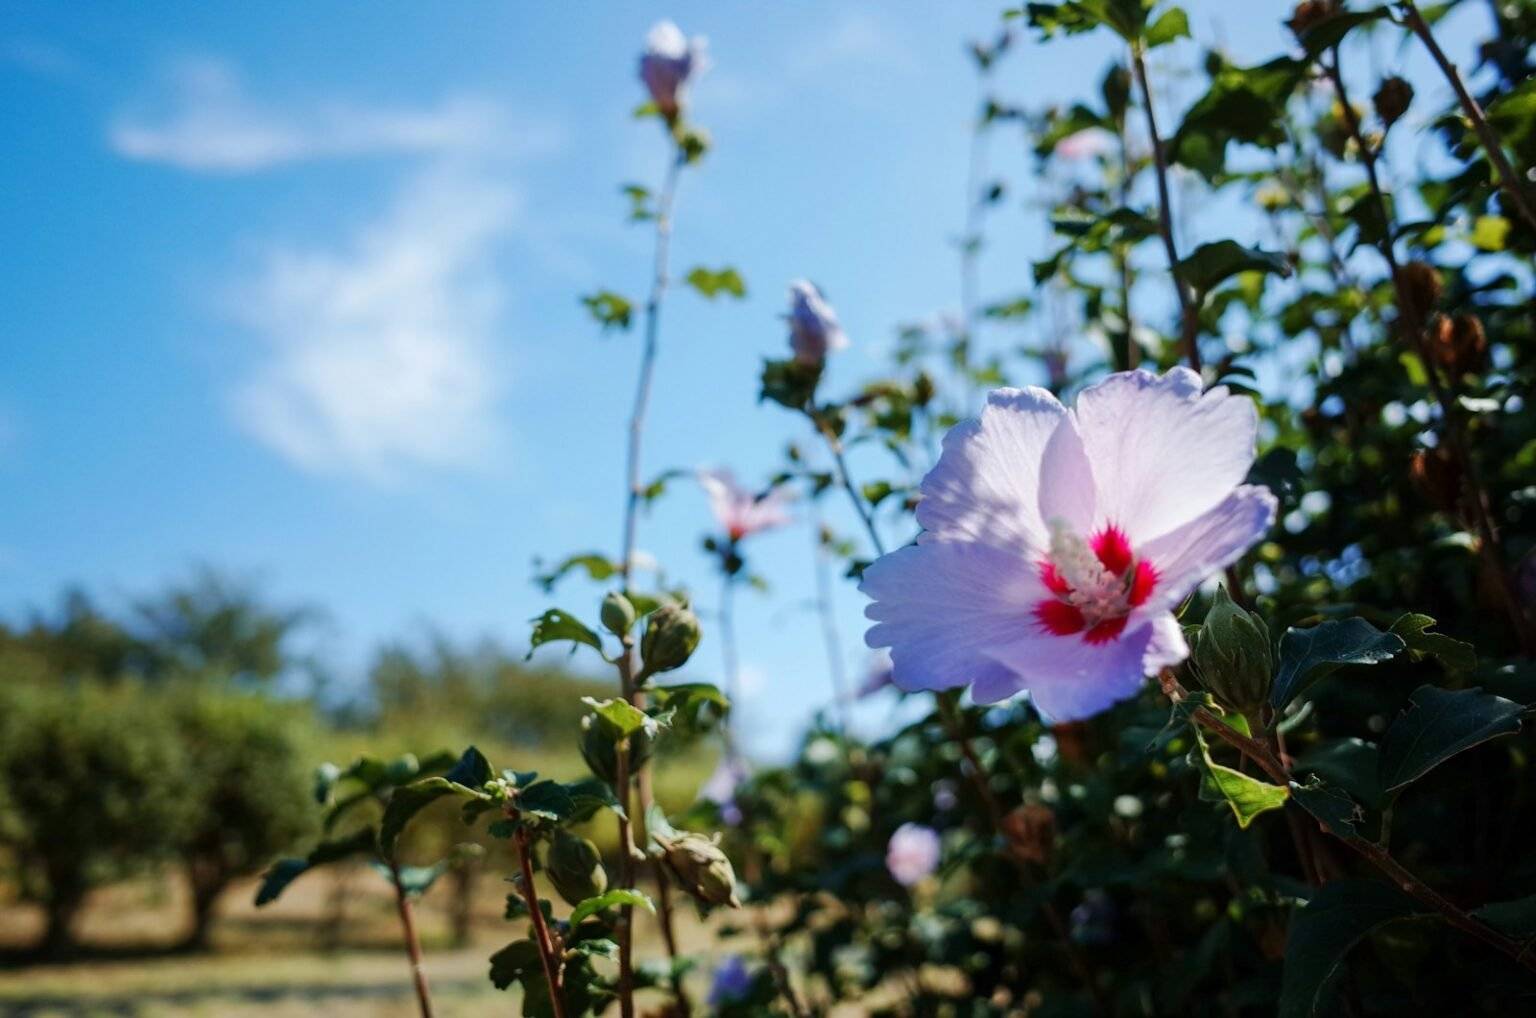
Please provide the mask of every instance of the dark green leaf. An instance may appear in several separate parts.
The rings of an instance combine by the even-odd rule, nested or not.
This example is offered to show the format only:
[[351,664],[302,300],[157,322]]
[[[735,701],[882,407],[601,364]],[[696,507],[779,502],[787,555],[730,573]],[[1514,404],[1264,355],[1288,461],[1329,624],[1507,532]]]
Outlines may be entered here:
[[1281,639],[1279,664],[1269,703],[1278,711],[1282,709],[1314,683],[1345,664],[1373,664],[1390,659],[1405,648],[1405,642],[1395,634],[1381,632],[1363,619],[1353,618],[1339,621],[1328,621],[1307,629],[1289,628]]
[[1519,731],[1524,706],[1483,691],[1479,688],[1451,691],[1425,684],[1411,694],[1409,710],[1391,725],[1381,743],[1379,771],[1383,791],[1392,792],[1414,781],[1449,758],[1491,739]]
[[542,980],[541,959],[537,945],[531,939],[522,939],[514,942],[494,953],[490,959],[490,980],[497,989],[504,990],[514,982],[520,980],[524,972],[537,971]]
[[576,806],[565,786],[554,781],[546,780],[537,782],[521,790],[516,796],[515,805],[520,812],[554,823],[559,823],[569,818]]
[[563,577],[574,570],[584,570],[590,579],[597,582],[607,581],[618,572],[618,564],[597,552],[573,555],[568,557],[546,573],[537,574],[534,579],[546,592],[550,591]]
[[565,788],[572,802],[570,821],[579,823],[589,819],[600,809],[606,808],[623,817],[624,811],[610,785],[598,778],[589,778],[565,784]]
[[1492,903],[1475,910],[1473,914],[1506,935],[1524,941],[1536,936],[1536,895],[1505,902]]
[[1472,645],[1438,633],[1428,632],[1437,623],[1432,617],[1422,614],[1410,613],[1404,615],[1393,624],[1390,631],[1404,641],[1410,654],[1415,661],[1427,656],[1435,657],[1450,674],[1461,674],[1473,670],[1477,663],[1476,651]]
[[278,860],[265,873],[254,902],[259,907],[277,899],[292,881],[312,868],[341,860],[360,853],[372,852],[377,844],[374,829],[368,826],[343,839],[322,842],[303,859],[289,858]]
[[1358,836],[1357,824],[1364,818],[1361,807],[1341,791],[1325,784],[1313,777],[1306,785],[1291,782],[1290,791],[1293,799],[1304,809],[1333,833],[1342,838]]
[[[411,818],[431,803],[444,796],[456,794],[483,801],[490,797],[476,787],[469,787],[439,776],[424,779],[418,782],[398,788],[391,795],[379,828],[379,847],[385,859],[393,859],[398,840]],[[487,776],[478,783],[482,786],[489,777],[489,766],[486,764],[485,772]]]
[[1417,901],[1386,883],[1340,879],[1325,885],[1291,921],[1278,1012],[1280,1018],[1306,1018],[1330,1012],[1333,983],[1346,955],[1360,940],[1387,923],[1421,914]]
[[1372,23],[1390,15],[1385,6],[1362,11],[1342,11],[1322,20],[1302,34],[1299,40],[1309,57],[1314,59],[1324,52],[1339,44],[1350,31],[1360,26]]
[[1209,293],[1223,281],[1241,272],[1256,271],[1286,276],[1290,274],[1290,265],[1282,255],[1244,247],[1231,240],[1224,240],[1201,245],[1176,265],[1175,273],[1200,294]]

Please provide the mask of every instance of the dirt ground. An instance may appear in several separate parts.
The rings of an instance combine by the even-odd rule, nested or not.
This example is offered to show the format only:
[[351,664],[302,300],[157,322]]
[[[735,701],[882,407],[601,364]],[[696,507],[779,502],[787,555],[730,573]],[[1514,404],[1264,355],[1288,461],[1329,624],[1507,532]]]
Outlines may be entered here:
[[[357,869],[339,874],[317,873],[297,881],[279,901],[258,911],[251,903],[255,885],[239,885],[226,895],[209,953],[189,954],[172,949],[187,928],[184,892],[172,884],[145,881],[108,888],[94,895],[76,930],[89,951],[70,964],[22,964],[17,953],[41,931],[41,915],[34,907],[0,902],[0,1016],[19,1018],[289,1018],[320,1015],[330,1018],[409,1018],[417,1014],[391,898],[383,881],[369,870]],[[452,945],[449,887],[436,886],[417,907],[438,1018],[518,1014],[517,991],[496,991],[487,978],[489,954],[521,933],[521,925],[501,918],[507,887],[495,873],[486,873],[478,883],[469,945]],[[686,949],[728,953],[690,913],[679,913]],[[642,913],[637,956],[651,957],[660,951],[656,929]],[[704,993],[706,975],[699,973],[697,990]]]

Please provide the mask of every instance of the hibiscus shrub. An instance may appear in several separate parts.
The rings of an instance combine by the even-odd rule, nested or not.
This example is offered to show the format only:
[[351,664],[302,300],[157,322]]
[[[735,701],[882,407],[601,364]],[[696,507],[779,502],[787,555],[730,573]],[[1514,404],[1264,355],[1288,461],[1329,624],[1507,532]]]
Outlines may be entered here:
[[[369,823],[273,870],[268,890],[339,851],[370,855],[395,882],[412,959],[411,885],[392,853],[402,830],[427,803],[450,797],[515,849],[508,917],[523,934],[491,958],[492,981],[523,987],[525,1014],[637,1013],[822,1014],[844,1004],[868,1014],[1029,1015],[1509,1013],[1536,994],[1536,895],[1528,706],[1536,701],[1536,421],[1526,407],[1536,375],[1531,315],[1536,7],[1496,4],[1471,87],[1441,49],[1436,30],[1460,5],[1347,8],[1334,0],[1306,0],[1276,32],[1274,58],[1246,67],[1192,40],[1186,12],[1155,0],[1082,0],[1009,9],[996,36],[971,48],[984,88],[972,159],[996,132],[1026,139],[1056,240],[1015,294],[978,295],[977,266],[1010,185],[971,168],[960,316],[901,329],[890,376],[849,389],[826,370],[849,341],[826,294],[806,280],[791,283],[785,354],[763,364],[761,398],[786,410],[787,462],[759,489],[720,469],[696,474],[719,523],[705,543],[724,580],[710,635],[726,648],[723,687],[661,678],[686,665],[704,634],[686,591],[644,588],[635,566],[641,514],[680,473],[643,468],[649,405],[669,276],[673,194],[710,147],[688,110],[705,51],[668,22],[653,30],[640,66],[646,106],[671,141],[661,187],[626,186],[632,218],[654,231],[654,275],[644,298],[603,289],[582,299],[602,330],[637,331],[639,373],[620,499],[623,538],[615,551],[573,553],[540,578],[550,591],[579,573],[610,589],[585,615],[553,607],[534,620],[531,643],[583,646],[614,668],[615,696],[589,699],[577,738],[592,778],[563,784],[491,766],[482,755],[330,771],[321,793],[336,815],[370,802]],[[753,768],[735,741],[727,708],[737,681],[731,599],[752,574],[749,542],[803,512],[819,528],[819,589],[834,709],[816,720],[792,762]],[[1063,108],[1034,109],[1001,93],[995,73],[1026,33],[1040,40],[1086,34],[1106,44],[1099,94]],[[836,560],[868,599],[868,645],[890,650],[858,695],[903,698],[907,725],[874,741],[855,736],[828,594]],[[692,808],[669,817],[652,800],[652,774],[668,744],[720,733],[723,765]],[[680,892],[719,917],[711,986],[675,933]],[[681,281],[709,300],[745,294],[739,271],[696,268]],[[600,816],[618,825],[620,856],[609,863],[571,827]],[[1423,58],[1424,80],[1375,76],[1372,46]],[[1206,80],[1178,111],[1159,89],[1192,56]],[[636,958],[635,909],[655,911],[664,957]],[[541,897],[540,867],[568,908]],[[1004,329],[1045,337],[1015,350]]]

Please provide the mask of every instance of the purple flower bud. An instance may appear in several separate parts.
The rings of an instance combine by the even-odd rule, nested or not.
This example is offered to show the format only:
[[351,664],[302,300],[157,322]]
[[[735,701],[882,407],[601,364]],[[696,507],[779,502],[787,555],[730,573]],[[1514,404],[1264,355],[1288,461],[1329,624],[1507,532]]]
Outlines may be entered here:
[[714,970],[711,987],[708,997],[708,1004],[713,1009],[717,1009],[724,1004],[739,1002],[745,998],[752,988],[753,976],[744,959],[737,955],[732,955],[723,960]]
[[675,23],[662,20],[652,27],[647,36],[645,51],[640,60],[639,75],[660,112],[669,124],[676,122],[685,99],[686,85],[707,68],[706,41],[701,35],[688,40]]
[[848,342],[835,313],[816,286],[807,280],[797,280],[790,284],[791,307],[788,317],[790,328],[790,342],[796,362],[810,366],[822,364],[828,352],[846,347]]
[[941,853],[940,838],[936,831],[929,827],[913,823],[907,823],[900,826],[893,834],[888,843],[886,859],[887,867],[893,878],[904,886],[911,887],[933,873],[937,868]]

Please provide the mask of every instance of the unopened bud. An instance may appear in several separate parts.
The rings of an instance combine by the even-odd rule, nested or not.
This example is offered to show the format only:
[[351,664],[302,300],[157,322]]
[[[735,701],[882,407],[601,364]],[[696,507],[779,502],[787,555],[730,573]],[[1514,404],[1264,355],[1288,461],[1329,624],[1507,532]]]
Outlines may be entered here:
[[[581,754],[592,773],[612,786],[617,781],[617,744],[623,736],[615,724],[602,716],[594,713],[584,717],[581,722],[582,733],[579,744]],[[653,738],[642,728],[628,736],[629,760],[628,772],[632,777],[649,759],[653,749]]]
[[1231,600],[1224,587],[1218,587],[1213,604],[1195,637],[1192,657],[1199,681],[1224,705],[1245,713],[1257,710],[1267,699],[1272,678],[1273,656],[1267,624],[1257,614],[1245,611]]
[[600,609],[600,622],[613,635],[621,637],[628,633],[636,621],[637,615],[635,608],[628,598],[622,593],[615,591],[606,595]]
[[1426,320],[1433,311],[1442,294],[1442,284],[1439,270],[1424,261],[1413,261],[1399,269],[1403,300],[1410,305],[1403,310],[1421,322]]
[[1303,39],[1309,31],[1339,12],[1339,0],[1304,0],[1294,8],[1292,16],[1286,23],[1293,33],[1299,40]]
[[1430,345],[1433,358],[1451,379],[1457,379],[1480,368],[1485,362],[1487,350],[1487,338],[1481,321],[1475,314],[1458,314],[1451,317],[1440,316],[1429,331]]
[[1414,91],[1411,85],[1401,77],[1389,76],[1383,80],[1373,97],[1373,101],[1377,115],[1384,125],[1389,127],[1406,112],[1414,96]]
[[686,607],[670,603],[658,608],[649,615],[641,642],[641,652],[645,673],[648,675],[680,668],[689,659],[700,641],[701,633],[697,617]]
[[663,851],[663,860],[681,887],[703,905],[711,906],[728,905],[733,908],[739,908],[741,904],[736,894],[735,875],[731,862],[719,846],[719,834],[712,837],[686,832],[671,838],[652,835]]
[[565,901],[573,906],[604,893],[608,885],[608,878],[601,861],[601,855],[595,844],[591,841],[562,829],[557,831],[546,858],[546,868],[552,884]]
[[1459,465],[1447,449],[1440,447],[1416,450],[1410,458],[1409,469],[1410,480],[1430,504],[1444,510],[1453,511],[1459,506],[1461,491],[1461,473]]

